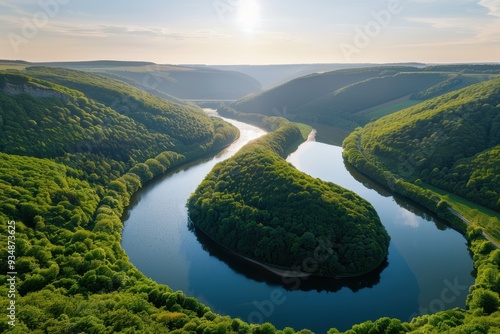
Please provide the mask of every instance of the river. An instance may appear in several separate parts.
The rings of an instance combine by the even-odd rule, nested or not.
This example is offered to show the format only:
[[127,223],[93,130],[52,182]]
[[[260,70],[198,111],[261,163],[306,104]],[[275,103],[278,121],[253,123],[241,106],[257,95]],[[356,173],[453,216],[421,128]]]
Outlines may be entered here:
[[194,296],[217,313],[238,317],[249,322],[271,322],[278,328],[289,326],[297,329],[308,328],[318,333],[324,333],[332,326],[344,331],[354,324],[387,316],[407,321],[413,316],[464,306],[469,287],[473,282],[473,265],[464,237],[438,220],[431,214],[377,186],[344,164],[340,147],[309,141],[303,144],[287,160],[299,169],[315,177],[334,182],[359,194],[374,206],[391,237],[388,262],[369,275],[353,279],[323,279],[279,278],[258,267],[234,258],[192,230],[188,225],[186,203],[188,198],[216,163],[230,157],[249,141],[263,135],[264,131],[244,123],[225,119],[240,128],[240,139],[217,156],[179,169],[159,179],[143,189],[134,197],[124,219],[125,226],[122,237],[122,245],[134,265],[147,276],[176,290],[181,290],[189,296]]

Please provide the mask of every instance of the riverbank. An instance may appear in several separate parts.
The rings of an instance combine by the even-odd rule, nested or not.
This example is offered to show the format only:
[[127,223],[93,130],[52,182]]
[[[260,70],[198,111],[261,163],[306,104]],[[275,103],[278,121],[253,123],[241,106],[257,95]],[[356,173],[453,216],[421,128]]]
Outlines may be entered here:
[[[433,191],[432,186],[422,187],[396,177],[390,172],[381,168],[374,162],[366,156],[361,147],[361,135],[358,131],[354,131],[344,142],[344,159],[360,172],[396,193],[412,200],[428,209],[445,221],[452,227],[466,236],[468,226],[484,228],[484,226],[479,225],[466,218],[464,213],[454,205],[454,201],[449,199],[449,196],[443,195],[444,191],[440,192]],[[482,231],[483,236],[494,244],[498,249],[499,243],[486,231]]]
[[[314,142],[303,143],[299,151],[293,153],[289,162],[312,177],[337,183],[359,194],[374,205],[392,237],[388,261],[384,266],[369,274],[357,278],[333,279],[310,276],[306,278],[283,278],[258,265],[241,259],[237,259],[208,239],[188,228],[188,218],[185,206],[187,199],[217,162],[224,160],[230,155],[228,151],[235,152],[239,147],[232,147],[215,159],[192,165],[156,182],[138,195],[136,204],[131,208],[123,236],[123,247],[136,267],[147,276],[158,282],[166,284],[174,291],[180,290],[211,307],[212,312],[251,321],[248,317],[256,311],[253,301],[264,302],[276,291],[282,292],[286,302],[275,309],[272,315],[264,319],[277,327],[308,328],[317,333],[325,333],[332,327],[345,331],[357,323],[386,316],[406,320],[421,307],[425,307],[441,294],[443,280],[458,277],[460,284],[469,286],[473,281],[469,274],[473,269],[470,256],[459,234],[436,225],[429,216],[401,200],[394,200],[371,189],[370,182],[352,177],[351,171],[345,168],[340,148]],[[465,307],[465,295],[458,298],[446,308]],[[240,142],[255,130],[240,129],[241,135]],[[319,147],[324,149],[312,156],[308,155],[306,151]],[[371,306],[380,300],[386,301],[375,308]],[[407,222],[401,223],[402,211]],[[389,293],[397,298],[386,299]]]
[[[195,229],[197,233],[201,233],[205,237],[207,238],[213,243],[240,261],[250,263],[256,265],[281,278],[286,280],[288,278],[298,278],[305,279],[312,277],[336,279],[359,278],[368,274],[374,270],[354,275],[345,275],[339,274],[331,277],[319,276],[314,275],[314,273],[302,271],[295,270],[291,268],[282,267],[250,258],[250,257],[242,255],[219,243],[201,230],[202,229],[197,228],[189,216],[188,218],[190,227]],[[313,263],[318,261],[314,259],[310,259]],[[380,263],[379,268],[386,260],[385,258],[384,261]]]

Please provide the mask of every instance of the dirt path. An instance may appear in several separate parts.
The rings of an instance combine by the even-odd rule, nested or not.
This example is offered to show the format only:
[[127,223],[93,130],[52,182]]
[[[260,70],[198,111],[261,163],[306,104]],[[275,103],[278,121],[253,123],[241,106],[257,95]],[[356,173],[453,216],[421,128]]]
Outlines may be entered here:
[[[474,224],[469,220],[465,217],[452,208],[448,208],[449,211],[464,222],[469,226],[473,226]],[[494,244],[497,249],[500,249],[500,245],[490,236],[485,232],[483,230],[483,233],[482,233],[485,238],[493,244]]]

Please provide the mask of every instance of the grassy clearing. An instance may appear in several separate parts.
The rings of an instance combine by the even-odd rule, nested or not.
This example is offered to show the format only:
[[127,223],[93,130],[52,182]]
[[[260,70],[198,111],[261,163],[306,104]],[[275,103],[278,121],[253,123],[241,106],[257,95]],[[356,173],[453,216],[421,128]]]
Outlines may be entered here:
[[413,106],[418,104],[422,102],[423,101],[417,100],[409,100],[405,101],[381,108],[367,113],[362,116],[368,121],[374,120],[382,117],[396,112]]
[[344,139],[349,135],[350,131],[347,131],[341,128],[323,124],[319,124],[315,123],[316,124],[311,124],[317,131],[316,137],[316,141],[328,144],[337,146],[341,146]]
[[1,63],[0,61],[0,70],[11,70],[9,69],[21,70],[25,69],[28,65],[19,64],[15,64]]
[[312,127],[306,124],[300,123],[294,123],[300,130],[301,133],[304,140],[307,140],[309,135],[313,129]]
[[451,207],[463,216],[480,227],[497,242],[500,242],[500,213],[494,211],[467,200],[461,197],[424,183],[420,186],[431,191],[443,200],[449,203]]

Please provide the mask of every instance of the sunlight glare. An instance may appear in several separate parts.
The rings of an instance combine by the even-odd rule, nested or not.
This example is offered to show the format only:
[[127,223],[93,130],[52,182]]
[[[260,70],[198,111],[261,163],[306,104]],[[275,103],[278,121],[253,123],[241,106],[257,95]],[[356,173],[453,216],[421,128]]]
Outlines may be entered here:
[[250,31],[254,29],[260,18],[260,3],[256,0],[240,0],[239,10],[238,13],[238,17],[240,24],[245,30]]

